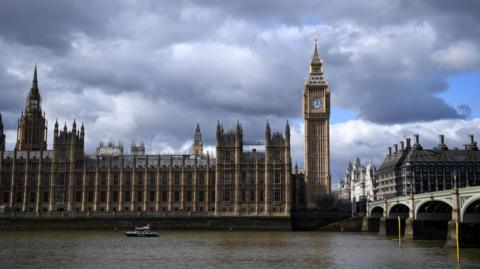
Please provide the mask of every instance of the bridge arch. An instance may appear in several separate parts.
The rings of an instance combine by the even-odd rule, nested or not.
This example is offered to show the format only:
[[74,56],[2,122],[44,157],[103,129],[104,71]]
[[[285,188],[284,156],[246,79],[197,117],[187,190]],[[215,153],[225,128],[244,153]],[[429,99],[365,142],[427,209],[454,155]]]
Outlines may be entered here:
[[403,219],[409,218],[408,217],[410,207],[409,205],[403,202],[399,202],[397,203],[391,204],[388,208],[388,213],[387,217],[390,218],[397,218],[397,216],[399,216]]
[[440,203],[444,203],[448,205],[452,208],[453,208],[451,200],[439,198],[433,199],[429,198],[431,199],[425,199],[418,202],[419,203],[415,205],[415,219],[418,219],[418,213],[420,209],[420,208],[424,207],[427,203],[435,202]]
[[465,202],[461,209],[461,215],[460,213],[461,222],[468,222],[479,223],[480,221],[480,217],[471,217],[467,215],[471,212],[467,212],[474,210],[474,214],[479,214],[480,216],[480,194],[471,197]]
[[383,206],[375,206],[371,209],[370,213],[370,217],[376,218],[380,218],[383,217],[384,213],[385,210],[384,210]]
[[445,221],[447,222],[452,219],[452,206],[448,203],[444,201],[438,200],[427,200],[420,204],[416,209],[416,220],[440,221]]

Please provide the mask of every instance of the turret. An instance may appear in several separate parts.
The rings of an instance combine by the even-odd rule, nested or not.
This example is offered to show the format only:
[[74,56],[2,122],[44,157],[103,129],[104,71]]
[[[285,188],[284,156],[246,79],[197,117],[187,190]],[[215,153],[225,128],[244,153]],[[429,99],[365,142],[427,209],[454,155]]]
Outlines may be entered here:
[[59,128],[58,130],[59,127],[58,123],[58,119],[57,119],[54,126],[54,136],[57,137],[59,132]]
[[221,121],[217,121],[216,136],[217,146],[221,140],[222,132],[220,122]]
[[76,129],[77,125],[76,124],[76,120],[74,119],[72,127],[72,133],[75,134],[76,134]]
[[38,86],[37,71],[37,67],[35,66],[31,88],[26,99],[26,105],[24,110],[22,110],[21,116],[18,122],[18,127],[17,140],[15,149],[20,151],[29,150],[46,150],[47,146],[47,135],[46,137],[47,130],[46,121],[41,108],[41,98]]
[[2,115],[0,112],[0,151],[5,151],[5,140],[4,127],[3,122]]
[[288,145],[290,145],[290,129],[289,122],[287,119],[285,130],[285,140]]
[[267,119],[266,123],[265,138],[265,144],[268,146],[270,144],[271,138],[271,131],[269,122]]
[[83,122],[82,123],[80,131],[80,136],[83,141],[85,137],[85,130]]
[[203,146],[202,137],[200,129],[199,124],[197,124],[194,137],[194,142],[192,146],[192,153],[196,155],[202,155],[203,153]]

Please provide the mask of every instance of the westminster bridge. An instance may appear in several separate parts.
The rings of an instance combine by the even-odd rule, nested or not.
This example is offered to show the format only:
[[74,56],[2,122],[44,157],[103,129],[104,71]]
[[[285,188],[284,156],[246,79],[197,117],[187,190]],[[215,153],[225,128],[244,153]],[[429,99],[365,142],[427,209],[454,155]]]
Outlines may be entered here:
[[370,202],[367,205],[367,216],[364,220],[362,227],[363,231],[378,232],[383,235],[398,234],[398,216],[401,220],[401,231],[405,239],[447,239],[447,244],[451,244],[455,238],[455,226],[458,222],[460,226],[460,239],[476,244],[480,244],[480,186],[475,186],[471,187],[457,188],[447,190],[415,194]]

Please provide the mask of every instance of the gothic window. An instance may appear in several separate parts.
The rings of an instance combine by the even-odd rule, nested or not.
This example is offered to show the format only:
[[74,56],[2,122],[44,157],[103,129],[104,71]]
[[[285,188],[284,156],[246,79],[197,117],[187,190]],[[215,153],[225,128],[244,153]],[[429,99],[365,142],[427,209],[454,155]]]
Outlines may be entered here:
[[137,202],[139,202],[143,201],[143,192],[141,191],[137,191]]
[[23,174],[19,174],[17,177],[17,183],[16,181],[17,186],[23,186],[24,180],[25,179]]
[[113,202],[117,202],[118,200],[118,193],[119,192],[116,191],[112,192],[112,200]]
[[162,191],[162,202],[167,202],[168,200],[168,192],[166,191]]
[[204,200],[204,193],[205,195],[204,191],[199,191],[199,199],[198,197],[199,202],[203,202]]
[[156,185],[156,180],[155,173],[150,173],[150,185]]
[[9,201],[9,192],[4,192],[3,195],[3,201],[4,203],[8,203]]
[[167,186],[168,184],[168,174],[166,173],[162,173],[162,184],[163,186]]
[[11,184],[11,176],[10,174],[6,174],[4,178],[3,176],[3,180],[2,184],[5,186],[10,186]]
[[56,201],[59,202],[64,202],[65,200],[65,193],[63,191],[59,191],[58,193],[57,191],[56,198],[57,198]]
[[89,193],[88,191],[88,196],[87,199],[88,197],[88,202],[93,202],[94,198],[94,194],[91,190]]
[[241,201],[244,202],[246,201],[246,192],[247,191],[243,190],[241,192]]
[[250,201],[253,202],[255,201],[255,191],[253,190],[251,191],[250,192]]
[[36,193],[35,192],[31,192],[30,195],[30,202],[33,202],[31,203],[35,202],[36,198]]
[[88,179],[88,184],[89,186],[93,186],[94,184],[94,175],[92,174],[91,173]]
[[175,191],[174,194],[174,200],[175,202],[179,202],[180,200],[180,196],[179,191]]
[[43,202],[45,202],[45,203],[49,201],[49,192],[43,192]]
[[143,183],[143,176],[140,172],[137,177],[137,183],[138,185],[142,185]]
[[224,201],[226,202],[230,202],[230,197],[231,199],[230,195],[230,191],[229,190],[225,190],[224,193]]
[[187,185],[192,185],[193,177],[191,172],[188,172],[187,175]]
[[76,185],[78,186],[82,185],[82,174],[77,174],[76,177]]
[[199,183],[197,184],[201,185],[205,185],[205,175],[202,171],[200,174],[199,172]]
[[279,161],[280,159],[280,152],[277,150],[276,149],[273,153],[273,157],[275,161]]
[[62,186],[65,185],[65,175],[64,173],[60,173],[59,178],[58,184]]
[[81,200],[82,192],[78,191],[75,193],[75,201],[77,202],[81,202]]
[[280,192],[279,190],[275,190],[274,193],[274,202],[279,202],[281,201],[281,197]]
[[179,185],[180,183],[180,173],[175,173],[174,176],[174,183],[175,185]]
[[101,193],[100,191],[100,202],[105,202],[106,200],[106,194],[103,190]]
[[264,191],[262,190],[260,190],[259,201],[262,202],[264,201]]
[[149,194],[149,200],[150,202],[154,202],[155,200],[155,192],[154,191],[150,191]]
[[211,191],[210,198],[211,196],[211,202],[215,202],[215,191]]
[[192,200],[192,191],[186,191],[186,200],[187,202],[191,202]]
[[281,184],[281,171],[275,171],[274,184]]
[[231,176],[231,171],[225,171],[224,174],[224,186],[226,187],[228,186],[229,188],[231,184],[231,180],[232,174]]
[[113,176],[113,185],[118,185],[119,183],[119,175],[118,173],[114,173]]
[[131,177],[130,173],[126,173],[125,178],[125,185],[131,185]]
[[124,196],[125,198],[123,199],[127,202],[129,202],[131,200],[130,197],[131,193],[130,195],[130,191],[125,191]]

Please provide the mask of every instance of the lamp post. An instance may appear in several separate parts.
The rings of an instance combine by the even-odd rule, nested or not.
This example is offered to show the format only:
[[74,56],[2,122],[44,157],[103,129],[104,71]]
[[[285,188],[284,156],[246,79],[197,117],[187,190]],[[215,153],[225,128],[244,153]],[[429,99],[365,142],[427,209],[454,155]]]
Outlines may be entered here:
[[460,255],[459,232],[459,227],[460,217],[459,202],[458,179],[457,181],[458,171],[457,167],[454,167],[452,171],[453,179],[453,183],[454,185],[452,193],[452,220],[448,224],[448,231],[447,246],[455,246],[456,248],[457,259],[457,263],[460,263]]

